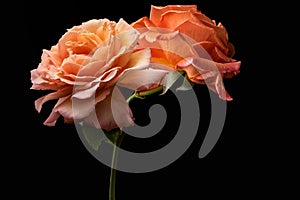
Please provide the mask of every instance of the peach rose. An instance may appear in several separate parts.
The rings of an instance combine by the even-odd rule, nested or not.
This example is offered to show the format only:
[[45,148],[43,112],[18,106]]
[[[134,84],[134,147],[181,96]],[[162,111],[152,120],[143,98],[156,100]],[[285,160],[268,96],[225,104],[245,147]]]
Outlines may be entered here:
[[[113,128],[122,127],[133,125],[133,118],[129,107],[121,92],[116,88],[116,84],[135,90],[140,87],[155,84],[159,84],[161,79],[166,75],[166,71],[160,70],[149,69],[149,65],[151,57],[151,53],[149,49],[135,50],[139,37],[139,33],[121,18],[117,23],[106,19],[97,20],[93,19],[71,28],[60,38],[57,45],[52,46],[50,50],[43,50],[41,61],[36,69],[31,70],[32,89],[39,90],[48,90],[52,92],[36,100],[35,105],[37,111],[40,112],[44,103],[50,100],[58,99],[49,117],[45,120],[44,124],[50,126],[54,126],[58,118],[62,115],[65,123],[74,123],[74,119],[84,119],[84,121],[98,128],[109,130]],[[113,112],[111,105],[115,105]],[[74,110],[74,102],[76,102],[76,107]],[[95,112],[97,117],[94,117]]]
[[[223,90],[223,86],[221,82],[222,78],[230,78],[239,73],[241,62],[233,59],[234,51],[235,53],[234,47],[228,40],[228,34],[224,26],[220,23],[216,24],[215,20],[212,20],[198,10],[196,5],[170,5],[166,6],[151,6],[150,18],[144,17],[132,23],[131,25],[143,33],[148,32],[145,37],[148,42],[144,42],[141,47],[151,46],[151,43],[157,42],[161,44],[154,45],[156,48],[151,48],[152,52],[152,61],[166,64],[174,69],[182,69],[186,71],[189,78],[196,83],[204,83],[204,80],[212,75],[205,75],[199,72],[207,72],[208,68],[213,71],[213,64],[216,67],[221,75],[221,78],[216,75],[214,77],[215,85],[210,87],[218,93],[222,99],[230,100],[232,99],[227,92],[225,96],[219,92]],[[190,54],[181,50],[183,43],[190,43],[190,49],[182,48],[188,51],[198,51],[199,56],[194,57]],[[172,46],[173,51],[170,51],[170,43],[162,42],[162,39],[177,37],[178,42],[173,42],[172,45],[178,46],[177,50]],[[166,30],[173,31],[173,36],[171,33],[166,34]],[[176,51],[179,51],[183,53],[183,54],[179,56]],[[179,33],[181,36],[174,36]],[[186,41],[182,41],[183,36]],[[214,63],[209,62],[209,60],[213,61]],[[203,65],[210,65],[208,67]]]

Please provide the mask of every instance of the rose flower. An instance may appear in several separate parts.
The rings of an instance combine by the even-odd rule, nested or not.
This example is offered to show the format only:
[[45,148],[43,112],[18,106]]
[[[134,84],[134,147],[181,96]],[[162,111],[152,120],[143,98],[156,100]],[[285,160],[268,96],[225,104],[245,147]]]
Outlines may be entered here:
[[205,15],[198,10],[196,5],[169,5],[167,6],[151,6],[150,17],[143,17],[131,24],[135,28],[144,34],[144,41],[140,43],[140,48],[151,47],[152,55],[152,62],[163,64],[173,69],[183,69],[187,74],[191,81],[197,83],[205,83],[223,99],[228,100],[233,100],[226,91],[222,82],[222,78],[230,78],[239,73],[241,62],[234,59],[233,58],[235,52],[234,47],[228,40],[228,34],[224,26],[220,23],[216,24],[216,22]]
[[105,19],[97,20],[93,19],[71,28],[59,39],[58,44],[52,46],[50,50],[43,50],[41,61],[36,69],[31,70],[32,89],[37,90],[50,90],[48,94],[36,100],[35,105],[36,110],[40,112],[44,103],[50,100],[58,100],[44,124],[50,126],[54,126],[60,116],[64,117],[64,123],[74,123],[74,120],[81,119],[90,124],[98,128],[102,128],[106,130],[133,125],[133,119],[131,111],[126,101],[116,85],[135,90],[143,86],[144,88],[153,84],[159,84],[162,78],[166,75],[166,71],[160,70],[149,69],[149,65],[151,57],[151,53],[149,49],[135,50],[139,37],[139,33],[122,19],[116,22]]

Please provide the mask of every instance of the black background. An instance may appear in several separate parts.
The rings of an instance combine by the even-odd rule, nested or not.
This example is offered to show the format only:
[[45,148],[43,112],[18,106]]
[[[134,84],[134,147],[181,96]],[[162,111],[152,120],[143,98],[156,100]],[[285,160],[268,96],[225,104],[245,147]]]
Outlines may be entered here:
[[[56,127],[47,127],[42,124],[55,102],[46,103],[41,113],[38,114],[34,108],[34,100],[41,96],[40,92],[31,90],[30,71],[39,65],[42,49],[49,49],[70,28],[90,19],[108,18],[117,22],[120,17],[130,23],[144,16],[149,16],[150,5],[185,4],[196,4],[201,11],[211,18],[221,22],[227,29],[230,41],[234,44],[236,51],[235,58],[242,62],[240,75],[224,81],[226,88],[235,100],[227,103],[227,115],[223,131],[219,140],[215,147],[205,158],[199,159],[198,154],[203,137],[200,132],[192,145],[182,157],[167,167],[154,172],[138,174],[118,172],[116,190],[118,199],[170,199],[174,197],[181,199],[203,199],[217,197],[243,199],[247,197],[255,198],[290,194],[294,189],[284,190],[283,186],[289,185],[290,171],[284,167],[293,167],[281,147],[285,140],[282,134],[291,132],[288,128],[281,129],[278,120],[280,107],[272,100],[280,99],[286,91],[277,86],[277,82],[269,82],[265,80],[277,78],[267,70],[275,65],[265,56],[275,46],[270,33],[277,33],[281,28],[269,30],[280,21],[278,13],[273,15],[275,7],[262,5],[257,1],[186,1],[115,1],[92,1],[52,1],[22,2],[12,6],[11,13],[14,17],[4,30],[12,37],[6,49],[10,56],[7,68],[11,77],[17,77],[9,87],[3,86],[3,95],[10,94],[11,98],[2,98],[6,105],[13,104],[5,114],[5,135],[10,135],[9,139],[2,140],[6,160],[3,165],[8,166],[9,171],[3,171],[8,177],[5,182],[9,187],[11,196],[19,195],[33,199],[58,198],[108,199],[109,168],[98,161],[84,148],[74,126],[64,124],[60,120]],[[201,94],[201,105],[205,115],[210,102],[205,100],[207,93],[204,87],[197,87],[197,91]],[[204,131],[208,122],[204,117],[201,126]],[[137,144],[133,141],[125,145]],[[272,54],[272,60],[278,55]],[[293,146],[289,146],[287,150],[292,150]],[[277,64],[283,61],[277,60]]]

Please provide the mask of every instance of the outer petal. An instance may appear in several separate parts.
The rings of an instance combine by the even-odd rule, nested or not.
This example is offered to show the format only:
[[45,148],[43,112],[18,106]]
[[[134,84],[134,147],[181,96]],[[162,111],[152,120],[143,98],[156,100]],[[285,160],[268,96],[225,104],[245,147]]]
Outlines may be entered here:
[[187,57],[191,57],[197,55],[197,53],[193,47],[187,39],[180,32],[176,31],[169,32],[165,33],[158,28],[156,29],[152,29],[142,34],[143,38],[140,42],[140,47],[144,47],[144,48],[148,47],[151,48],[152,52],[152,56],[155,58],[165,58],[169,61],[168,62],[174,65],[180,60],[183,58]]
[[70,87],[66,87],[66,88],[50,93],[42,97],[41,97],[35,101],[35,107],[38,112],[40,112],[42,108],[42,105],[46,102],[50,100],[57,99],[65,96],[71,93],[72,92],[72,88]]
[[[102,29],[110,29],[107,27],[111,26],[115,26],[116,23],[113,21],[107,20],[109,19],[103,18],[105,19],[92,19],[83,23],[82,24],[82,28],[88,31],[89,32],[96,33],[99,37],[100,33],[100,32],[104,32],[106,31]],[[76,28],[75,26],[74,28]]]
[[97,78],[90,82],[89,82],[85,85],[80,86],[76,86],[73,91],[73,98],[83,99],[87,99],[94,95],[96,90],[98,89],[100,82],[100,78]]
[[241,62],[242,61],[235,61],[237,62],[221,63],[217,63],[216,61],[216,65],[218,69],[222,74],[233,73],[234,75],[238,73],[239,73]]
[[150,63],[151,57],[151,52],[149,48],[145,48],[145,49],[138,51],[135,52],[130,55],[130,59],[126,66],[127,69],[124,71],[134,69],[143,69],[148,68]]
[[39,72],[38,69],[34,69],[30,71],[31,75],[31,80],[32,84],[31,89],[40,90],[56,90],[60,87],[54,82],[50,82],[42,77]]
[[87,64],[83,66],[82,67],[77,75],[81,77],[84,76],[93,76],[95,77],[98,72],[106,63],[104,60],[97,60],[99,61],[95,61]]
[[121,18],[116,25],[115,29],[116,29],[118,33],[129,31],[130,31],[134,30],[131,25],[126,22],[123,18]]
[[[119,38],[122,44],[122,46],[126,46],[128,50],[133,50],[137,44],[139,37],[139,32],[128,24],[125,25],[130,27],[130,29],[122,32],[117,35],[117,38]],[[124,21],[123,25],[125,23]]]
[[74,30],[66,32],[60,39],[58,42],[58,49],[60,57],[63,59],[67,58],[70,54],[69,53],[68,48],[66,44],[68,43],[66,42],[72,41],[76,41],[78,36],[78,32]]
[[184,68],[190,66],[188,65],[192,65],[198,70],[202,77],[204,77],[206,85],[207,85],[209,89],[210,89],[219,95],[220,98],[226,100],[232,100],[232,99],[227,92],[224,87],[221,74],[216,66],[214,62],[206,59],[196,58],[187,58],[178,63],[178,67]]
[[121,128],[130,126],[134,125],[132,113],[130,108],[124,97],[118,87],[115,87],[112,94],[111,101],[111,106],[112,114],[113,118],[117,125],[117,126]]
[[[178,26],[172,27],[176,30],[178,30],[182,33],[192,38],[195,42],[199,41],[206,41],[213,37],[214,31],[214,29],[210,27],[206,26],[202,24],[196,23],[192,21],[188,21],[188,20],[184,22],[177,25]],[[200,33],[202,34],[199,34]]]
[[[235,62],[223,63],[214,62],[214,64],[210,63],[213,65],[215,65],[218,70],[223,78],[230,78],[238,74],[240,70],[240,68],[241,62],[239,61]],[[202,82],[202,80],[212,76],[210,75],[215,73],[214,71],[216,70],[210,71],[214,73],[209,73],[209,69],[208,71],[204,73],[203,71],[201,72],[205,74],[200,74],[199,69],[193,66],[194,65],[191,65],[184,67],[184,71],[187,73],[188,77],[195,80],[195,81],[199,81]],[[177,66],[177,67],[181,68],[182,66],[181,67]],[[209,62],[211,61],[207,61],[205,62]]]
[[140,31],[140,29],[143,29],[147,27],[147,28],[154,27],[155,27],[155,24],[151,21],[150,21],[148,17],[143,17],[138,20],[132,23],[131,26],[135,28],[136,30]]
[[123,74],[120,78],[117,84],[117,85],[128,88],[133,90],[137,90],[138,88],[146,86],[150,86],[154,84],[160,84],[161,80],[165,77],[168,72],[169,71],[163,70],[159,70],[148,68],[150,69],[138,70],[130,70]]
[[95,109],[95,105],[99,102],[103,101],[110,93],[110,90],[107,89],[107,90],[100,91],[96,94],[95,95],[90,97],[91,98],[82,99],[72,98],[72,102],[73,116],[74,119],[83,119],[89,116]]
[[117,127],[121,128],[130,126],[135,124],[133,123],[132,113],[125,99],[117,87],[115,87],[113,93],[103,100],[98,103],[97,104],[95,108],[95,113],[91,113],[88,117],[84,119],[86,123],[90,124],[95,127],[104,129],[108,131],[112,129]]
[[52,110],[52,111],[48,118],[45,120],[44,125],[50,126],[54,126],[55,125],[57,120],[60,116],[62,114],[67,117],[70,118],[71,118],[72,114],[72,107],[70,101],[70,95],[59,99],[58,101]]
[[204,42],[200,42],[194,45],[195,48],[201,47],[205,49],[212,59],[217,62],[231,62],[235,60],[228,56],[217,47],[215,43],[208,41],[202,41]]
[[192,11],[196,12],[197,10],[197,6],[195,5],[177,5],[159,6],[153,6],[152,4],[150,12],[150,20],[154,22],[156,24],[158,24],[161,19],[161,15],[166,12],[171,10],[175,12],[176,11]]
[[57,120],[60,116],[61,115],[57,112],[52,111],[48,118],[47,118],[43,124],[49,126],[55,126]]
[[82,99],[87,99],[95,95],[96,92],[99,87],[100,87],[101,83],[104,83],[109,82],[116,77],[118,73],[121,68],[119,67],[115,67],[111,69],[102,74],[103,75],[91,81],[86,83],[85,85],[79,85],[75,87],[74,86],[73,94],[73,98]]

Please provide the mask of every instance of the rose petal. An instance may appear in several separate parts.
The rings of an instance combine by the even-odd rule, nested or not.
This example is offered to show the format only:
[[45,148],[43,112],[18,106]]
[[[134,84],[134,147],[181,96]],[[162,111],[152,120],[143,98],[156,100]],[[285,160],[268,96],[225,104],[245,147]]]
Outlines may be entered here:
[[150,60],[151,58],[151,52],[149,48],[145,48],[145,49],[138,51],[135,52],[130,55],[130,59],[128,63],[127,62],[125,71],[133,69],[144,69],[148,67],[149,67]]
[[127,49],[131,50],[136,46],[139,39],[139,32],[122,19],[121,18],[117,24],[116,28],[119,32],[120,33],[116,36],[120,39],[122,46],[126,46],[127,48]]
[[118,33],[130,31],[135,31],[131,25],[126,22],[123,18],[120,18],[118,22],[117,23],[115,28]]
[[103,66],[107,63],[103,60],[98,60],[87,64],[83,66],[82,67],[78,73],[77,76],[81,77],[82,76],[93,76],[95,77],[98,71],[103,68]]
[[90,62],[91,58],[86,55],[76,54],[74,55],[72,55],[65,59],[61,65],[61,69],[67,74],[72,74],[77,75],[79,70],[80,70],[82,66],[86,65]]
[[[118,127],[122,128],[134,125],[132,113],[130,108],[124,97],[118,87],[115,87],[112,94],[111,103],[112,116]],[[104,127],[106,126],[103,123]],[[100,107],[99,110],[101,110]]]
[[121,70],[121,68],[120,67],[116,67],[107,71],[101,76],[89,82],[88,82],[84,85],[76,85],[78,86],[74,87],[73,94],[73,98],[83,99],[87,99],[95,95],[96,90],[99,88],[101,83],[109,82],[117,76],[119,70]]
[[56,123],[58,118],[60,117],[60,114],[57,112],[51,112],[51,113],[47,119],[45,120],[43,124],[49,126],[55,126]]
[[63,60],[64,59],[67,58],[70,54],[69,55],[68,47],[66,45],[67,42],[70,41],[75,41],[77,40],[78,32],[74,30],[73,31],[69,31],[64,34],[59,40],[57,46],[58,44],[58,50],[59,54]]
[[163,78],[168,72],[169,71],[163,70],[150,69],[152,68],[148,69],[140,70],[130,70],[125,73],[120,77],[118,82],[117,85],[128,88],[134,90],[144,86],[149,86],[153,84],[159,84]]
[[117,31],[118,34],[114,36],[109,38],[105,41],[99,46],[98,45],[97,50],[93,58],[99,60],[106,60],[106,63],[107,62],[112,59],[112,57],[119,54],[121,48],[125,48],[128,52],[128,50],[133,50],[133,49],[137,44],[139,37],[139,32],[132,27],[126,22],[124,20],[120,19],[116,27]]
[[[95,72],[95,76],[97,77],[101,76],[104,72],[113,66],[115,66],[121,58],[125,53],[126,51],[126,47],[121,47],[116,54],[111,57],[110,60],[107,60],[107,58],[105,58],[105,62],[106,64],[100,68],[96,67],[98,68],[98,71]],[[95,56],[99,55],[101,54],[105,52],[103,52],[101,53],[101,49],[98,49],[95,53],[94,57]],[[107,51],[109,51],[108,49]],[[98,60],[98,57],[97,58]]]
[[45,120],[44,125],[50,126],[54,126],[55,125],[57,120],[61,115],[62,114],[69,118],[73,117],[72,116],[72,107],[69,100],[70,99],[70,95],[59,99],[58,101],[52,110],[52,111],[48,118]]
[[101,82],[108,82],[112,80],[112,79],[116,77],[117,73],[121,70],[123,69],[120,67],[115,67],[105,72],[101,77]]
[[170,63],[174,65],[183,58],[197,56],[197,53],[193,47],[190,43],[190,41],[186,40],[186,37],[179,32],[176,31],[170,32],[166,34],[159,32],[156,34],[153,33],[154,29],[152,30],[144,33],[146,39],[147,37],[152,41],[142,40],[140,41],[140,45],[138,46],[146,48],[148,47],[151,48],[153,58],[164,58]]
[[84,99],[72,98],[72,102],[73,116],[74,119],[83,119],[87,117],[95,110],[95,106],[98,102],[102,101],[110,94],[110,90],[103,90],[98,92],[97,93],[97,94],[88,98]]
[[121,128],[130,126],[134,124],[132,117],[132,113],[128,105],[128,104],[121,93],[117,87],[115,87],[112,95],[107,96],[104,100],[96,104],[95,113],[91,113],[88,117],[84,119],[85,122],[97,128],[101,128],[106,130],[108,131],[112,129],[117,127]]
[[149,28],[151,27],[155,27],[155,24],[151,21],[150,21],[148,17],[143,17],[138,20],[132,23],[131,24],[132,28],[133,27],[140,32],[144,32],[142,31],[146,28],[145,27]]
[[228,73],[232,73],[236,74],[239,73],[241,62],[242,61],[235,61],[237,62],[221,63],[216,62],[216,66],[217,66],[219,71],[223,74]]
[[98,78],[90,82],[85,85],[79,86],[77,86],[74,88],[72,97],[74,98],[81,99],[87,99],[94,95],[95,93],[95,92],[99,86],[100,82],[100,78]]
[[172,31],[166,30],[159,28],[151,28],[151,30],[146,31],[141,34],[140,39],[145,38],[148,42],[152,43],[158,40],[171,40],[178,36],[179,32],[177,31]]
[[179,68],[180,67],[183,68],[188,66],[191,65],[195,67],[203,77],[204,75],[208,73],[208,77],[204,77],[207,87],[219,95],[220,98],[224,100],[232,100],[232,99],[227,92],[224,87],[222,77],[220,72],[219,72],[217,67],[214,62],[206,59],[200,58],[186,58],[177,64]]
[[195,5],[177,5],[159,6],[153,6],[152,4],[150,12],[150,20],[157,24],[159,23],[161,19],[160,16],[164,13],[171,10],[175,12],[176,11],[189,11],[187,10],[194,11],[194,13],[197,9],[197,6]]
[[216,61],[217,62],[231,62],[235,60],[226,55],[217,47],[215,43],[208,41],[202,41],[204,42],[196,43],[194,46],[194,48],[198,50],[199,48],[199,47],[203,49],[208,53],[212,60]]
[[172,11],[168,11],[170,12],[166,12],[161,15],[161,18],[158,24],[157,25],[158,27],[165,28],[172,30],[176,30],[175,29],[178,25],[182,24],[187,21],[191,21],[193,18],[193,16],[191,12],[186,12]]
[[[206,41],[213,37],[214,33],[214,29],[198,23],[190,21],[185,21],[181,23],[179,23],[175,26],[173,26],[174,31],[175,30],[179,30],[180,32],[188,37],[192,38],[195,42],[198,41]],[[201,32],[201,34],[198,33]]]
[[67,95],[71,93],[72,89],[71,87],[68,87],[64,88],[60,90],[50,93],[44,96],[39,98],[40,99],[35,100],[35,109],[39,112],[41,111],[42,107],[42,105],[46,102],[50,100],[57,99]]
[[[53,65],[56,66],[60,66],[63,60],[62,59],[59,54],[58,50],[58,46],[56,45],[54,46],[52,46],[50,51],[48,50],[43,49],[43,52],[41,58],[42,63],[44,62],[48,62]],[[46,66],[48,65],[44,65],[42,66]]]
[[[112,25],[113,27],[116,23],[113,21],[111,21],[105,18],[101,19],[92,19],[88,21],[82,23],[81,28],[82,26],[82,29],[88,32],[96,33],[99,37],[100,32],[103,32],[106,31],[101,29],[108,29],[108,26]],[[73,27],[73,29],[75,28],[77,27]]]

